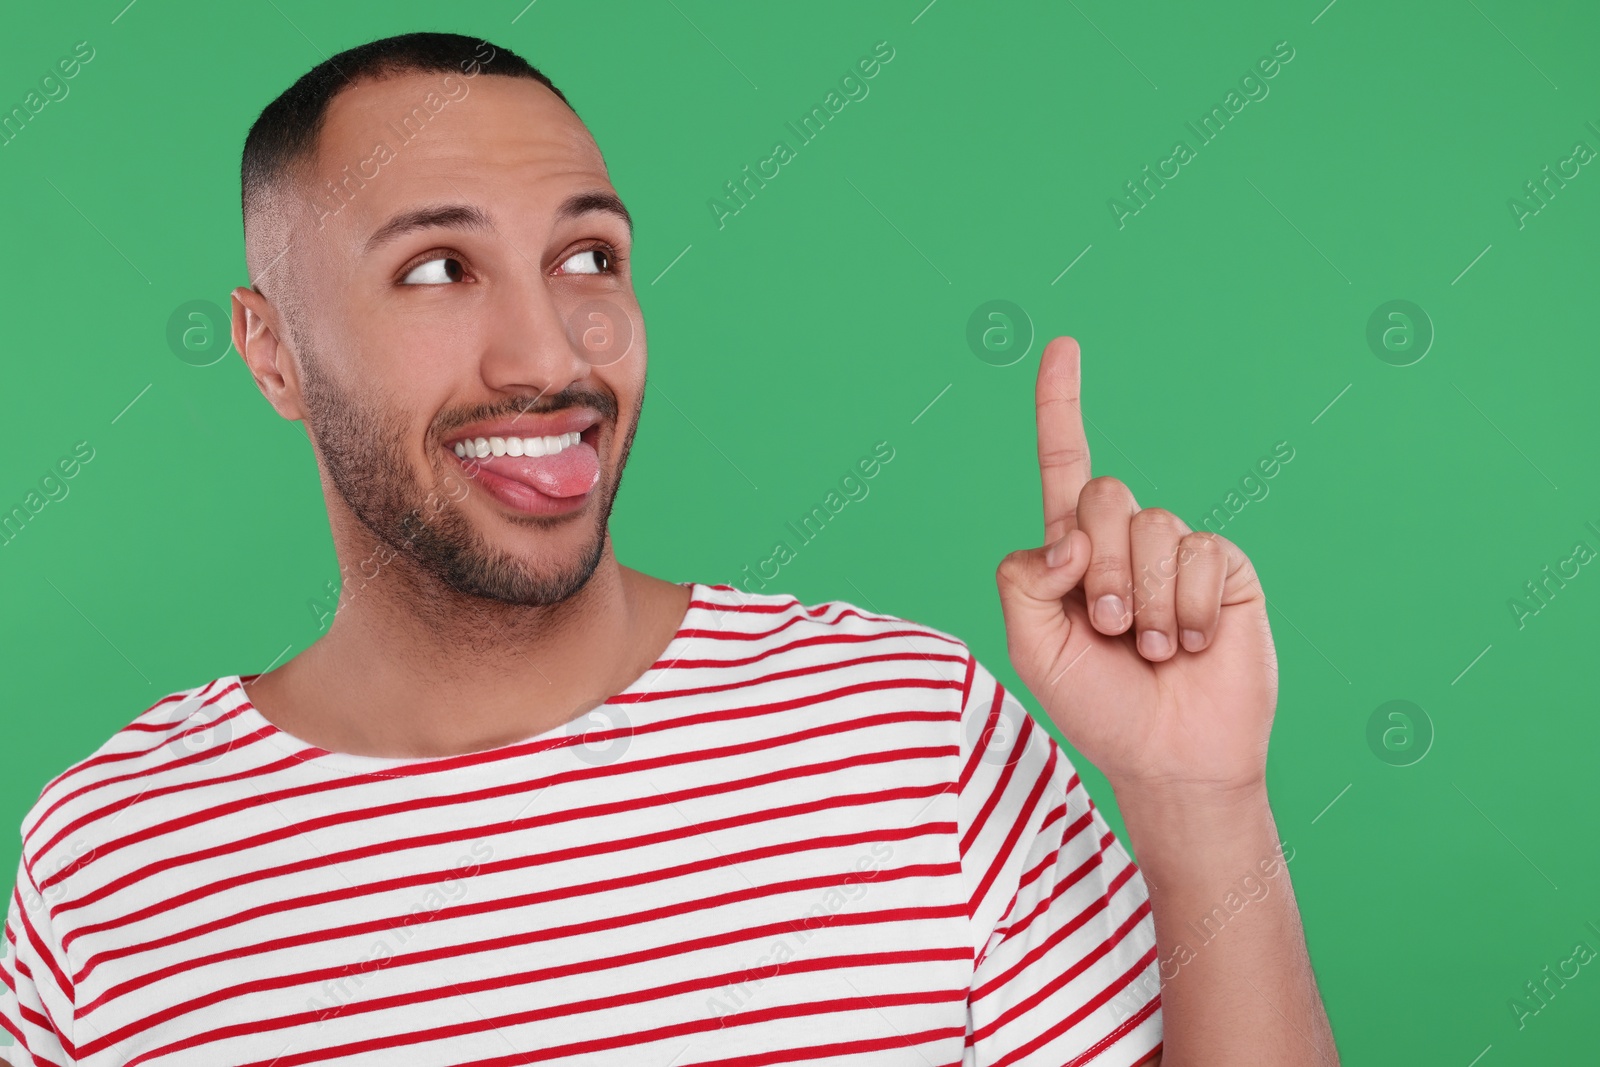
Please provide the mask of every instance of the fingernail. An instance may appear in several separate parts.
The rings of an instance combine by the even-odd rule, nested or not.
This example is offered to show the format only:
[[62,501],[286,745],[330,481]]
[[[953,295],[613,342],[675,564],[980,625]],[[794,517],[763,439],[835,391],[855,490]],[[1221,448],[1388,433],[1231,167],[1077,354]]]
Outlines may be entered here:
[[1164,658],[1170,652],[1170,641],[1163,632],[1153,631],[1146,631],[1139,636],[1138,641],[1141,651],[1146,657],[1154,659]]
[[1181,631],[1181,640],[1185,648],[1190,651],[1195,651],[1199,649],[1204,641],[1204,636],[1202,632],[1191,629],[1185,629]]
[[1069,561],[1071,557],[1070,533],[1060,538],[1047,548],[1045,558],[1047,566],[1052,568],[1060,566]]
[[1118,629],[1125,613],[1124,602],[1120,596],[1108,594],[1098,599],[1096,603],[1096,609],[1100,626],[1104,630],[1109,631]]

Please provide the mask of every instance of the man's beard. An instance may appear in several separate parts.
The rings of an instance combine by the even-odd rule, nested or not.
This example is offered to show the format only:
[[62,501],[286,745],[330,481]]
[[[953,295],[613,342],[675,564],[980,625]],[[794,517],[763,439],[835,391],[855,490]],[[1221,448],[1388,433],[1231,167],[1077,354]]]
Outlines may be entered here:
[[[642,393],[609,483],[603,469],[589,538],[574,556],[529,561],[499,549],[482,536],[460,506],[470,491],[471,479],[467,473],[451,468],[430,488],[415,483],[408,457],[410,422],[379,395],[343,393],[321,370],[321,358],[301,345],[305,407],[328,475],[351,511],[374,537],[405,558],[387,563],[404,573],[408,563],[461,596],[528,606],[546,606],[563,602],[583,588],[598,566],[607,543],[609,518],[642,408]],[[519,399],[514,405],[471,411],[455,424],[582,405],[594,408],[613,428],[617,425],[617,404],[609,392],[570,389],[543,397],[538,407]],[[510,520],[516,528],[556,528],[582,519],[519,516]],[[416,588],[418,615],[446,615],[423,588]]]

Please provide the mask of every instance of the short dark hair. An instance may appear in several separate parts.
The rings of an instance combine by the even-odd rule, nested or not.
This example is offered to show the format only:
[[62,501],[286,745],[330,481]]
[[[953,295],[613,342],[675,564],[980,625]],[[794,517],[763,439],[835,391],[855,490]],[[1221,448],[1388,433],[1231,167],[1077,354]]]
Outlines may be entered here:
[[241,208],[246,219],[265,191],[312,155],[332,99],[362,78],[374,79],[414,72],[490,73],[536,80],[554,92],[570,109],[573,105],[547,77],[516,53],[487,41],[453,33],[417,32],[388,37],[348,49],[313,67],[264,108],[246,135],[241,162]]

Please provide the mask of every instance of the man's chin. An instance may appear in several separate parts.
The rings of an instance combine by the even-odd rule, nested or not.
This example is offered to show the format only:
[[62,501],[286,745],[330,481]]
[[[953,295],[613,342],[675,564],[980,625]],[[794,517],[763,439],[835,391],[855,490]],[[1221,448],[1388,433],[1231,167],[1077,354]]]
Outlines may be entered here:
[[[487,472],[448,471],[431,494],[401,522],[400,539],[411,542],[413,562],[454,594],[508,605],[548,606],[568,600],[586,586],[607,552],[608,522],[616,486],[604,473],[591,490],[578,498],[562,499],[543,495],[528,508],[529,487],[504,488],[509,479],[484,477]],[[508,504],[505,494],[522,495]]]
[[580,512],[559,520],[522,517],[511,531],[502,526],[506,515],[488,520],[500,529],[476,529],[464,536],[419,545],[421,563],[438,581],[457,594],[511,605],[547,606],[565,601],[582,590],[596,571],[608,545],[605,527],[582,529]]

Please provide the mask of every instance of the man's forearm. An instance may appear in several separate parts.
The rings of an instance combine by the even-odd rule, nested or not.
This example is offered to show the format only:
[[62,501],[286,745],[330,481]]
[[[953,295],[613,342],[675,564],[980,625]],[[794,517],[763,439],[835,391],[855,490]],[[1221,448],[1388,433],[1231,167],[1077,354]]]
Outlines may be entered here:
[[1339,1061],[1332,1034],[1315,982],[1286,865],[1293,848],[1281,845],[1264,787],[1224,799],[1190,793],[1165,794],[1135,788],[1116,796],[1138,864],[1149,888],[1159,955],[1163,1026],[1162,1067],[1262,1064],[1334,1067]]

